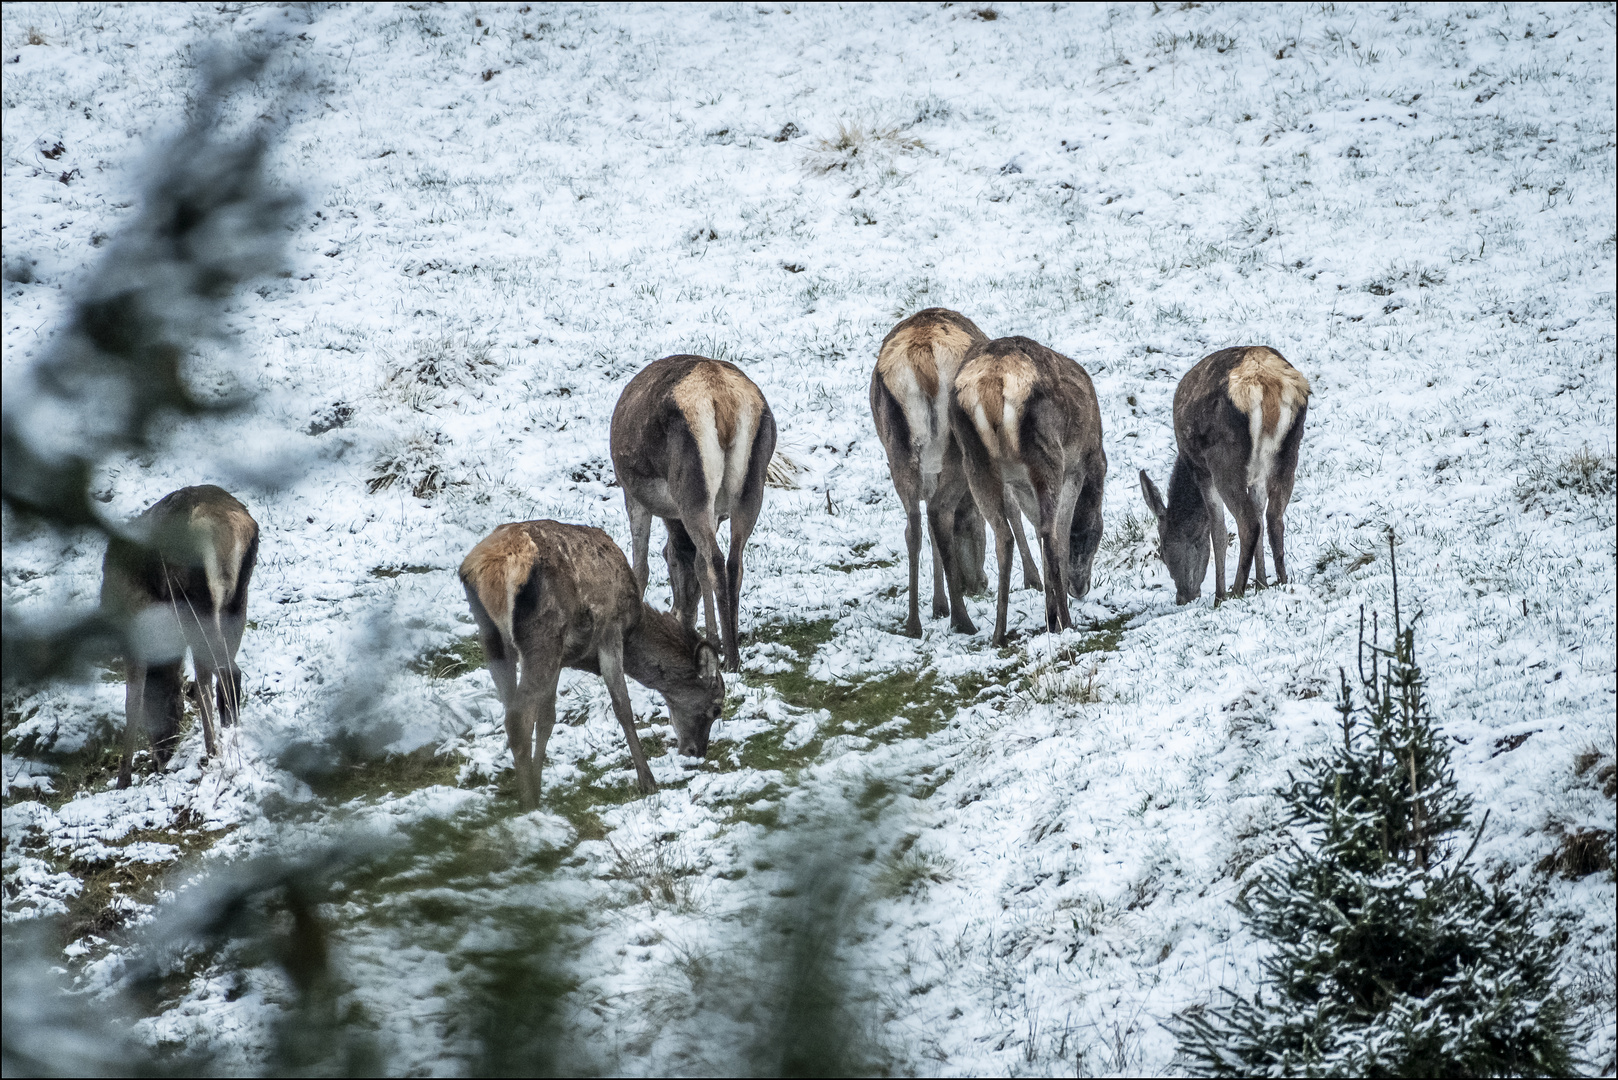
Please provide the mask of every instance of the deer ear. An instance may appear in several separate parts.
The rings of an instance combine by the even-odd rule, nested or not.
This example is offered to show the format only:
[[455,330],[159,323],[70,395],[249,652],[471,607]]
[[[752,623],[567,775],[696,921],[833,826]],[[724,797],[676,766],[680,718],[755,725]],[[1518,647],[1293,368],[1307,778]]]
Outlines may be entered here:
[[720,677],[720,664],[718,655],[714,648],[705,640],[698,644],[695,660],[697,665],[699,680],[704,687],[712,687]]
[[1163,520],[1166,516],[1167,510],[1159,491],[1145,470],[1140,470],[1140,479],[1144,498],[1150,510],[1159,521]]

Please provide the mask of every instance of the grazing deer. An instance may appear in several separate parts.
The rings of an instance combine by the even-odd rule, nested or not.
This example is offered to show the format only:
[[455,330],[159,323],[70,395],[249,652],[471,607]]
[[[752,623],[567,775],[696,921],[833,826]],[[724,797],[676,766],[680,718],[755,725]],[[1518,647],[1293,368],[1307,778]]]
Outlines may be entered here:
[[165,767],[177,744],[183,711],[183,659],[190,648],[206,754],[216,754],[215,709],[222,724],[233,725],[238,719],[242,691],[241,672],[234,660],[245,628],[247,595],[258,552],[259,528],[242,503],[218,486],[186,487],[168,494],[131,522],[128,537],[113,537],[104,559],[101,608],[123,624],[126,671],[126,721],[117,787],[122,790],[131,784],[133,756],[141,729],[148,732],[159,769]]
[[1026,337],[1008,337],[974,345],[956,376],[950,411],[951,425],[962,449],[970,489],[980,512],[995,531],[999,586],[993,643],[1005,641],[1012,537],[1009,521],[1020,511],[1036,522],[1043,565],[1047,631],[1071,627],[1067,597],[1081,598],[1089,591],[1092,566],[1102,532],[1101,508],[1107,463],[1103,448],[1099,407],[1090,378],[1078,363]]
[[[970,634],[976,631],[964,605],[964,594],[984,587],[984,523],[970,495],[959,447],[949,425],[949,391],[969,349],[989,339],[970,319],[948,309],[930,307],[898,323],[883,340],[868,392],[876,429],[887,456],[892,480],[906,513],[906,540],[909,559],[909,603],[905,634],[920,638],[919,566],[922,535],[920,503],[927,503],[927,523],[933,557],[933,616],[950,616],[953,629]],[[1009,517],[1023,563],[1025,586],[1041,588],[1018,511]]]
[[[738,643],[739,597],[743,574],[742,553],[761,508],[767,470],[776,446],[776,422],[759,388],[732,364],[693,355],[676,355],[657,360],[638,373],[623,390],[611,419],[610,444],[615,473],[622,487],[631,525],[635,577],[643,591],[649,578],[648,551],[652,515],[662,518],[669,536],[664,551],[672,587],[674,611],[688,629],[694,629],[699,597],[710,641],[720,626],[727,669],[740,671]],[[716,535],[719,523],[730,519],[729,563],[721,557]],[[714,620],[716,596],[720,621]]]
[[475,547],[461,564],[460,575],[501,703],[522,806],[531,810],[538,802],[545,751],[555,720],[555,696],[562,667],[599,673],[607,684],[614,712],[625,734],[642,793],[657,790],[635,730],[625,674],[664,695],[682,755],[705,757],[712,722],[720,715],[725,689],[713,647],[673,615],[661,613],[642,601],[640,588],[620,548],[598,528],[541,520],[501,525]]
[[1266,520],[1278,583],[1286,584],[1283,515],[1291,496],[1310,391],[1309,382],[1276,351],[1265,346],[1224,349],[1203,358],[1181,379],[1174,398],[1173,419],[1178,450],[1166,502],[1143,469],[1140,476],[1144,497],[1158,523],[1160,553],[1174,580],[1179,605],[1197,599],[1207,567],[1210,541],[1215,565],[1216,604],[1226,598],[1225,553],[1228,540],[1224,512],[1227,506],[1236,516],[1240,547],[1235,594],[1244,593],[1250,566],[1259,587],[1265,586],[1262,531]]

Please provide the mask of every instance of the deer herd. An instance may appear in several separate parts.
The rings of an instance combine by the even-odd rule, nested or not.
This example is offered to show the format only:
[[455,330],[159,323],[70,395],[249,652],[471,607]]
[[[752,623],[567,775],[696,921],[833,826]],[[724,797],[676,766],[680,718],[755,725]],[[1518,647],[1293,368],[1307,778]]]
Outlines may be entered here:
[[[758,518],[776,439],[775,419],[760,388],[730,362],[680,354],[655,361],[629,380],[611,416],[610,452],[629,518],[634,565],[601,529],[544,520],[501,524],[466,555],[459,573],[504,714],[521,805],[535,807],[562,667],[598,673],[606,684],[643,793],[656,787],[635,729],[625,675],[664,696],[681,755],[703,758],[726,692],[722,669],[739,673],[743,550]],[[1099,404],[1089,374],[1074,360],[1024,336],[990,339],[969,318],[934,307],[901,321],[882,341],[870,386],[871,412],[905,516],[909,592],[905,633],[918,638],[923,506],[933,569],[932,613],[960,633],[976,633],[964,596],[985,589],[986,527],[994,536],[998,576],[993,645],[1005,642],[1013,544],[1021,558],[1024,587],[1043,590],[1047,631],[1071,627],[1068,599],[1086,596],[1101,535],[1106,459]],[[237,723],[243,686],[235,657],[245,628],[247,592],[258,552],[258,526],[242,504],[219,487],[199,486],[173,491],[140,515],[109,546],[103,568],[102,606],[125,628],[126,724],[118,787],[128,787],[139,731],[148,731],[157,767],[164,768],[178,741],[183,705],[182,659],[189,649],[206,753],[216,753],[216,726]],[[1216,604],[1226,597],[1226,508],[1235,515],[1240,543],[1234,593],[1265,583],[1263,537],[1268,533],[1277,582],[1286,583],[1283,517],[1292,490],[1310,389],[1308,381],[1272,348],[1242,346],[1207,355],[1181,379],[1173,400],[1173,424],[1178,450],[1165,499],[1143,469],[1139,478],[1180,605],[1198,598],[1212,552]],[[652,517],[663,520],[672,609],[666,614],[645,601]],[[1036,569],[1022,517],[1033,521],[1040,559]],[[719,548],[718,526],[730,521],[728,555]]]

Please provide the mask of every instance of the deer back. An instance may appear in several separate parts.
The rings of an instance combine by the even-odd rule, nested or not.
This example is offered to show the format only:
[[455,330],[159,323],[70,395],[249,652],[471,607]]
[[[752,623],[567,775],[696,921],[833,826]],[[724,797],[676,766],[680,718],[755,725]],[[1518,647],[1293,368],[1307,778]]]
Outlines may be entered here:
[[470,598],[481,606],[507,646],[520,652],[536,647],[561,648],[564,665],[593,671],[597,669],[597,655],[610,636],[629,632],[641,615],[640,593],[628,562],[612,538],[598,528],[544,520],[502,524],[474,548],[461,563],[460,576]]
[[906,459],[925,474],[941,471],[949,437],[949,399],[954,380],[970,348],[989,339],[970,319],[948,309],[930,307],[898,323],[882,341],[870,388],[871,406],[878,433],[891,462]]

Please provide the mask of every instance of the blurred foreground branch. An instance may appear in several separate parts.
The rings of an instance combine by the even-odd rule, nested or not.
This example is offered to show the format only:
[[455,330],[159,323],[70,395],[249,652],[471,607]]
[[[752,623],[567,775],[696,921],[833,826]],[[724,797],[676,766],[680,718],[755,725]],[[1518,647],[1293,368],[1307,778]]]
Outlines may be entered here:
[[[262,125],[240,134],[227,132],[222,114],[228,101],[262,72],[267,54],[243,58],[216,58],[204,66],[204,85],[182,131],[150,158],[139,210],[77,291],[70,318],[46,352],[6,387],[0,434],[0,493],[12,528],[87,529],[109,536],[124,532],[100,513],[90,493],[96,467],[109,456],[152,446],[156,425],[170,416],[196,417],[239,409],[245,400],[207,401],[195,395],[186,383],[182,364],[200,341],[223,336],[225,304],[240,284],[278,268],[298,198],[274,185],[265,167],[270,141]],[[25,621],[7,606],[3,616],[3,668],[7,683],[32,683],[68,672],[84,660],[113,651],[123,630],[115,614],[76,611],[49,620]]]

